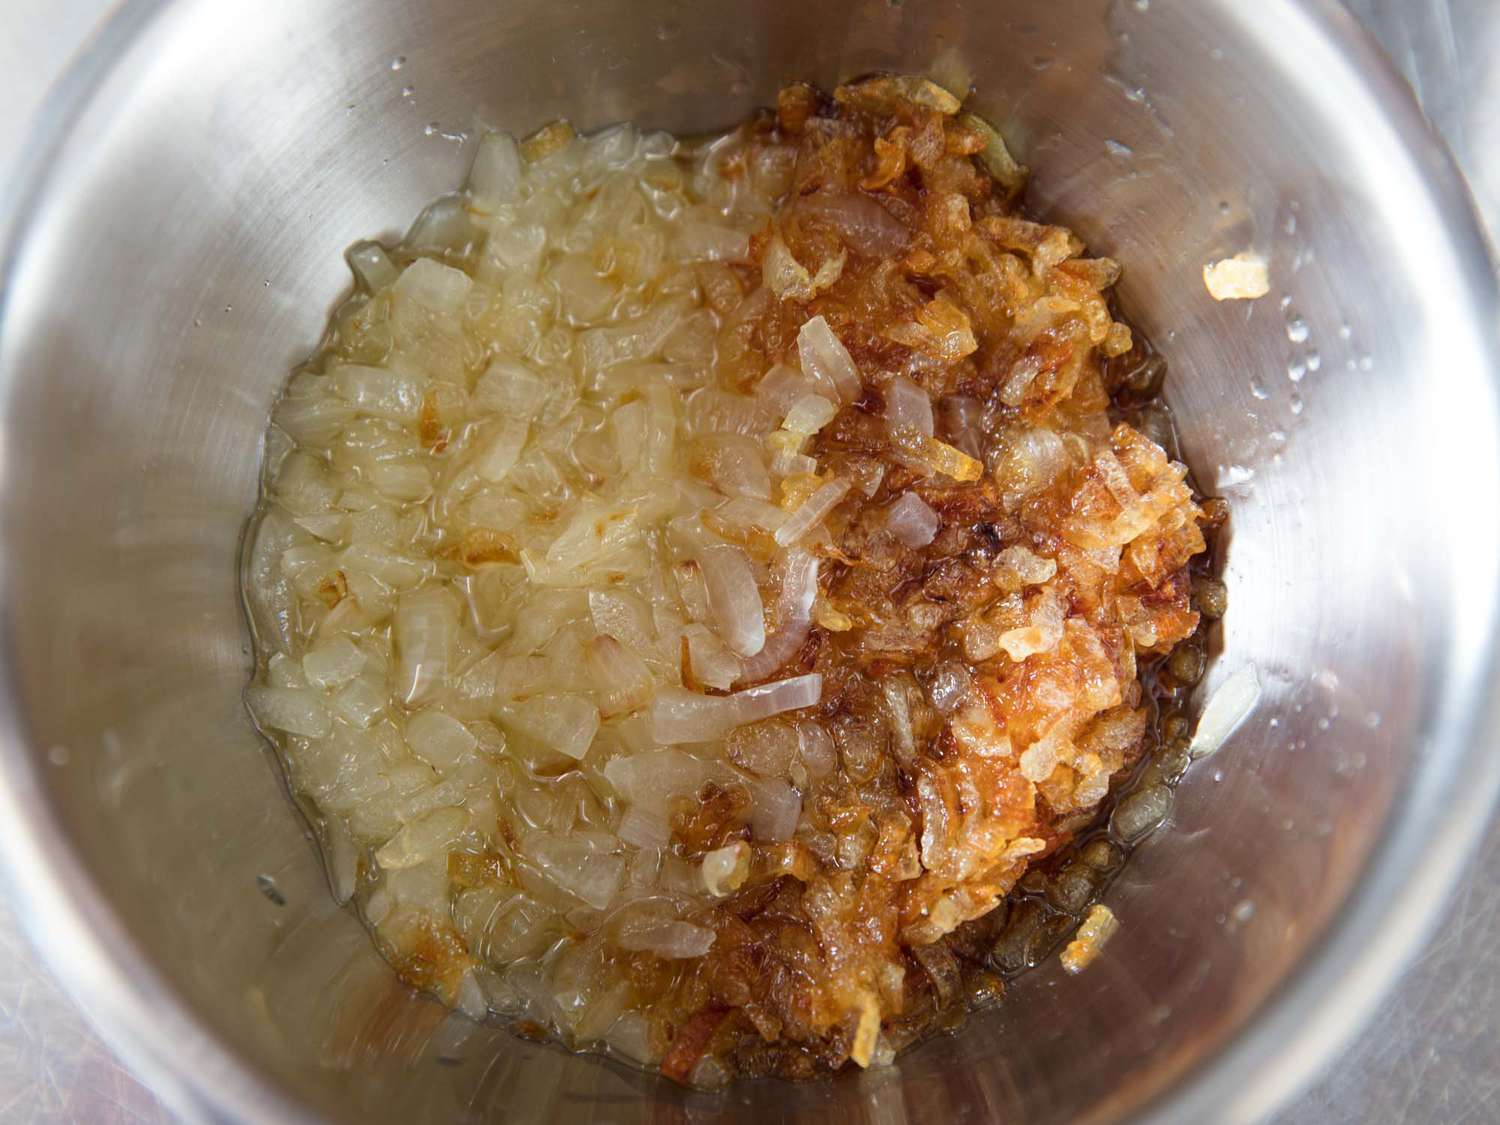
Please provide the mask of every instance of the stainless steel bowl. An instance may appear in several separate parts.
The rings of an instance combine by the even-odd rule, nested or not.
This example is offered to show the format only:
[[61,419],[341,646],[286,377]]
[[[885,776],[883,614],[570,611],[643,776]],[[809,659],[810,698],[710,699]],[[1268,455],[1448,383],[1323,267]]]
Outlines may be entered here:
[[[1458,178],[1397,80],[1331,0],[1054,0],[1048,4],[805,0],[748,7],[704,0],[371,0],[140,0],[124,3],[57,92],[13,199],[0,325],[0,575],[4,625],[0,832],[34,937],[122,1051],[185,1116],[239,1121],[666,1120],[789,1118],[844,1120],[1246,1120],[1274,1105],[1360,1020],[1428,927],[1498,787],[1495,637],[1500,576],[1500,414],[1494,274]],[[239,705],[249,659],[237,601],[237,540],[255,494],[264,417],[290,365],[310,351],[346,281],[340,253],[355,238],[399,230],[424,201],[460,180],[475,117],[519,131],[564,114],[585,126],[628,118],[685,132],[731,123],[793,76],[825,81],[876,68],[973,78],[981,105],[1036,170],[1032,202],[1126,264],[1125,308],[1168,353],[1188,460],[1234,504],[1224,655],[1208,683],[1252,662],[1264,687],[1258,710],[1218,754],[1196,766],[1181,789],[1172,826],[1140,850],[1108,900],[1125,925],[1099,963],[1076,979],[1046,967],[1021,980],[999,1009],[879,1070],[809,1087],[759,1083],[709,1097],[468,1024],[397,988],[354,918],[333,907],[313,851]],[[1200,284],[1202,263],[1249,247],[1268,255],[1275,290],[1256,303],[1215,305]]]

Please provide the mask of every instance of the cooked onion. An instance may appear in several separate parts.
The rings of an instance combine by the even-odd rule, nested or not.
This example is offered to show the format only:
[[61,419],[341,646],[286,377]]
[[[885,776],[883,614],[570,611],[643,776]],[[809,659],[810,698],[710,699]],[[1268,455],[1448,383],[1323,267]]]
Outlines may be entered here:
[[699,556],[709,600],[720,634],[728,646],[741,656],[752,657],[764,647],[766,637],[763,603],[745,552],[728,544],[707,547]]
[[778,544],[785,547],[794,544],[826,517],[850,489],[850,483],[845,480],[836,479],[821,486],[809,496],[805,502],[794,511],[788,519],[775,533],[774,538]]
[[745,689],[728,696],[707,696],[676,689],[665,689],[659,693],[652,710],[653,736],[657,742],[666,745],[720,739],[736,726],[814,705],[821,698],[822,676],[812,673]]
[[796,829],[802,806],[802,795],[784,780],[777,778],[765,778],[751,783],[750,823],[753,839],[774,842],[790,839]]
[[[969,161],[978,154],[1016,172],[992,130],[954,118],[959,100],[928,81],[877,76],[840,89],[831,102],[802,87],[783,93],[777,123],[683,144],[624,124],[584,138],[561,122],[526,139],[483,136],[465,190],[425,209],[400,247],[360,244],[347,255],[357,283],[313,360],[293,376],[273,415],[264,506],[245,568],[259,667],[245,701],[283,750],[297,792],[316,813],[339,897],[354,897],[403,979],[476,1017],[537,1021],[582,1047],[607,1043],[676,1078],[720,1082],[741,1047],[764,1035],[771,1057],[881,1065],[964,994],[950,934],[992,908],[1047,842],[1049,817],[1070,831],[1120,778],[1145,735],[1136,662],[1163,655],[1194,626],[1185,566],[1203,546],[1186,472],[1131,426],[1110,423],[1101,361],[1131,346],[1105,292],[1120,272],[1065,230],[1024,220]],[[1116,833],[1144,834],[1170,810],[1170,789],[1147,785],[1118,806]],[[1192,748],[1207,753],[1246,708],[1213,699]],[[897,1024],[909,970],[926,972],[934,998]],[[741,978],[774,943],[793,972],[748,980]],[[659,991],[630,975],[663,968]]]
[[401,596],[396,606],[393,631],[398,660],[397,690],[403,702],[411,706],[438,688],[447,676],[458,627],[458,608],[452,594],[439,586]]
[[1191,741],[1190,754],[1194,759],[1207,756],[1217,751],[1256,706],[1260,696],[1260,686],[1254,665],[1246,664],[1226,679],[1217,687],[1204,707]]
[[798,334],[799,358],[803,372],[815,379],[828,381],[837,391],[843,401],[850,402],[859,398],[863,388],[861,376],[847,349],[834,333],[824,317],[819,315],[804,323]]
[[654,693],[655,684],[649,669],[637,651],[623,645],[614,636],[600,635],[590,640],[586,652],[590,674],[597,686],[599,710],[606,719],[644,707]]
[[888,382],[884,390],[886,403],[885,414],[886,424],[892,431],[909,430],[930,438],[934,432],[934,420],[931,400],[926,391],[904,376],[897,375]]
[[908,547],[919,548],[928,545],[935,538],[940,522],[937,513],[914,492],[907,492],[893,503],[886,513],[887,526],[893,535]]
[[808,552],[794,547],[784,555],[780,567],[778,600],[776,606],[778,624],[760,652],[744,663],[741,678],[744,682],[762,679],[777,671],[801,649],[811,631],[813,606],[818,590],[818,558]]
[[860,193],[816,194],[802,197],[798,202],[798,209],[827,223],[834,228],[850,248],[867,257],[887,258],[900,254],[909,240],[908,230],[871,196]]
[[835,417],[838,408],[826,398],[816,394],[805,394],[798,397],[787,412],[782,428],[794,434],[809,435],[816,433]]

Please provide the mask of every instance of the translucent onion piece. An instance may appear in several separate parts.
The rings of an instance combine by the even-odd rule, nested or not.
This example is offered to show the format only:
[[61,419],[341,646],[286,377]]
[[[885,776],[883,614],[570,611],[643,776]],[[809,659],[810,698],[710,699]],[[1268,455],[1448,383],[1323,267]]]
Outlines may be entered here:
[[802,808],[802,795],[784,780],[777,778],[765,778],[751,783],[749,787],[751,802],[749,810],[752,836],[758,841],[777,842],[790,839],[795,832]]
[[1205,287],[1214,300],[1253,300],[1264,296],[1270,291],[1269,272],[1266,260],[1247,250],[1229,258],[1206,264],[1202,272]]
[[665,689],[658,694],[652,713],[653,733],[656,741],[665,745],[707,741],[722,737],[736,726],[814,705],[821,699],[822,679],[820,674],[812,673],[749,688],[728,696],[705,696],[678,689]]
[[1208,756],[1218,750],[1251,712],[1259,700],[1261,691],[1255,666],[1247,664],[1228,677],[1217,687],[1202,711],[1190,745],[1190,756],[1195,759]]
[[935,537],[940,523],[937,513],[915,492],[904,493],[886,512],[887,527],[893,535],[905,545],[914,549],[924,547],[931,543]]
[[670,840],[670,830],[665,818],[633,805],[622,814],[617,835],[625,842],[641,848],[659,848],[667,846]]
[[706,853],[701,863],[701,873],[704,886],[709,894],[717,898],[726,896],[743,884],[749,873],[750,848],[743,840]]
[[833,227],[847,245],[857,253],[868,257],[887,258],[899,254],[909,242],[909,234],[905,226],[888,212],[876,199],[862,193],[844,193],[836,194],[819,193],[801,198],[797,204],[798,210],[814,216]]
[[785,547],[796,543],[808,532],[822,521],[848,492],[851,486],[847,480],[836,479],[821,486],[810,495],[804,503],[793,512],[786,522],[775,533],[774,537],[778,545]]
[[669,805],[675,798],[695,794],[709,777],[709,767],[706,762],[683,751],[672,749],[657,749],[611,758],[601,771],[608,784],[632,806],[665,818]]
[[312,738],[325,738],[331,731],[330,717],[317,693],[312,690],[258,685],[253,685],[246,690],[246,700],[257,721],[264,727]]
[[405,733],[407,743],[415,754],[441,773],[446,773],[458,769],[477,746],[477,739],[464,724],[444,712],[432,710],[419,712],[411,716],[407,721]]
[[1087,968],[1097,957],[1106,943],[1119,928],[1118,919],[1108,907],[1102,904],[1094,904],[1076,934],[1060,955],[1060,962],[1065,971],[1075,975]]
[[[696,685],[725,690],[742,677],[743,663],[718,636],[701,625],[690,625],[680,634],[687,644],[688,669]],[[684,672],[684,683],[688,676]]]
[[816,375],[778,363],[767,371],[756,388],[757,398],[764,402],[775,414],[784,416],[798,400],[807,395],[816,395],[835,401],[839,399],[839,391],[829,378]]
[[639,655],[651,650],[655,643],[656,635],[649,605],[642,599],[627,591],[604,589],[590,589],[588,596],[590,617],[596,632],[616,638],[622,644]]
[[813,605],[818,591],[818,558],[808,552],[793,546],[780,561],[779,591],[776,609],[778,624],[760,652],[744,663],[740,679],[747,682],[763,679],[777,671],[801,649],[811,631]]
[[339,637],[311,648],[303,657],[302,666],[308,682],[319,687],[329,688],[341,686],[353,679],[364,665],[364,656],[353,642],[346,637]]
[[766,289],[782,300],[808,301],[839,279],[847,259],[843,251],[822,263],[815,274],[798,262],[777,231],[765,248],[762,264],[762,279]]
[[330,369],[329,376],[338,394],[350,403],[362,414],[391,421],[410,422],[417,420],[423,397],[423,388],[415,377],[372,367],[352,365],[342,365]]
[[612,636],[602,635],[592,639],[585,649],[589,673],[596,687],[599,709],[605,719],[639,709],[649,702],[655,687],[650,671],[641,656]]
[[522,839],[521,850],[543,874],[559,887],[597,909],[605,909],[613,901],[624,873],[626,859],[594,834],[533,832]]
[[888,382],[884,390],[885,398],[885,421],[890,430],[910,430],[930,438],[934,432],[934,418],[931,400],[926,391],[905,376],[897,375]]
[[368,291],[375,292],[394,283],[400,271],[391,261],[384,248],[378,243],[370,241],[358,242],[347,251],[346,258],[357,281]]
[[984,138],[986,146],[979,157],[989,172],[1012,196],[1016,195],[1024,188],[1028,174],[1027,169],[1016,162],[997,130],[978,115],[967,114],[959,119],[965,125],[976,131]]
[[700,555],[700,563],[711,609],[720,635],[730,648],[742,657],[751,657],[762,650],[766,640],[763,602],[747,557],[740,549],[726,544],[707,547]]
[[649,952],[666,959],[684,959],[700,957],[707,953],[717,937],[713,930],[678,920],[650,920],[632,925],[624,925],[618,930],[615,941],[622,949]]
[[591,700],[571,692],[542,695],[512,704],[505,713],[508,723],[537,742],[575,760],[584,759],[600,727],[600,710]]
[[401,596],[394,617],[394,637],[398,660],[396,683],[398,694],[404,703],[412,705],[422,700],[447,677],[458,628],[458,605],[453,595],[442,587],[432,587]]
[[508,134],[490,131],[484,134],[479,143],[469,175],[467,187],[474,208],[484,213],[493,213],[500,204],[511,201],[516,195],[520,184],[522,169],[519,148],[514,138]]
[[409,250],[441,256],[448,253],[464,254],[471,248],[478,234],[469,213],[466,201],[458,195],[448,195],[440,198],[427,206],[412,225],[403,241],[403,246]]
[[834,418],[837,412],[837,407],[825,397],[815,394],[805,394],[798,397],[786,414],[782,428],[794,434],[807,435],[815,434]]
[[404,826],[393,838],[375,853],[376,862],[386,871],[404,870],[419,865],[446,853],[467,828],[468,818],[462,809],[448,807],[434,810]]
[[848,351],[832,330],[823,316],[819,315],[808,320],[799,331],[798,340],[799,359],[803,372],[815,379],[826,379],[836,388],[841,399],[848,403],[860,398],[863,388],[861,376]]
[[428,258],[418,258],[405,269],[392,287],[398,297],[411,300],[431,311],[453,315],[461,311],[472,287],[472,279],[461,270],[450,267]]

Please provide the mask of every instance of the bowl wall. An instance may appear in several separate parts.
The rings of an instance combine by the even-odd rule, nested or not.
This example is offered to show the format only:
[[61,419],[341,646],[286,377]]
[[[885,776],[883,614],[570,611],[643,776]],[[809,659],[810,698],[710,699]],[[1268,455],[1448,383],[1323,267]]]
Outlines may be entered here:
[[[0,548],[7,708],[0,799],[12,869],[40,943],[123,1049],[184,1112],[236,1119],[679,1121],[717,1113],[865,1122],[1111,1119],[1148,1108],[1184,1120],[1248,1118],[1276,1100],[1360,1017],[1425,925],[1486,811],[1498,768],[1489,744],[1500,504],[1493,275],[1455,174],[1379,61],[1334,4],[1184,0],[640,2],[621,0],[180,0],[125,5],[59,92],[16,212],[0,324]],[[1196,765],[1179,791],[1172,826],[1142,847],[1106,899],[1125,927],[1090,972],[1068,979],[1051,964],[1023,978],[999,1009],[877,1071],[804,1087],[755,1083],[714,1098],[468,1024],[399,989],[353,916],[334,907],[315,854],[239,701],[251,661],[238,603],[238,542],[255,495],[265,417],[292,364],[309,354],[348,282],[341,252],[357,238],[397,234],[427,200],[461,182],[478,121],[521,132],[563,115],[585,129],[624,119],[685,132],[730,125],[794,77],[827,84],[877,68],[975,83],[977,104],[1035,170],[1030,204],[1124,264],[1123,307],[1171,360],[1168,390],[1197,479],[1233,504],[1224,571],[1232,602],[1205,691],[1247,663],[1263,687],[1257,710],[1219,754]],[[1273,292],[1257,302],[1214,304],[1201,283],[1202,264],[1250,248],[1270,260]],[[258,877],[274,880],[284,905],[259,892]]]

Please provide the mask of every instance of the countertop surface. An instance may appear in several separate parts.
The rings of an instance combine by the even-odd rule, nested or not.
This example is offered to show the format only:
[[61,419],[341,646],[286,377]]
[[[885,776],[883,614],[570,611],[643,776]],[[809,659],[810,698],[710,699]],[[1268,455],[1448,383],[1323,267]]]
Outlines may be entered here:
[[[1274,1118],[1275,1125],[1301,1125],[1407,1121],[1448,1125],[1500,1121],[1500,899],[1500,823],[1497,819],[1450,904],[1438,934],[1399,982],[1369,1025],[1303,1094]],[[113,1056],[82,1013],[40,964],[5,902],[0,899],[0,1120],[9,1122],[166,1123],[170,1116]],[[1500,3],[1495,0],[1349,0],[1349,6],[1379,37],[1468,174],[1477,202],[1492,232],[1500,233],[1500,67]],[[108,0],[8,0],[0,6],[0,74],[7,102],[0,114],[0,168],[8,167],[41,94],[109,8]]]

